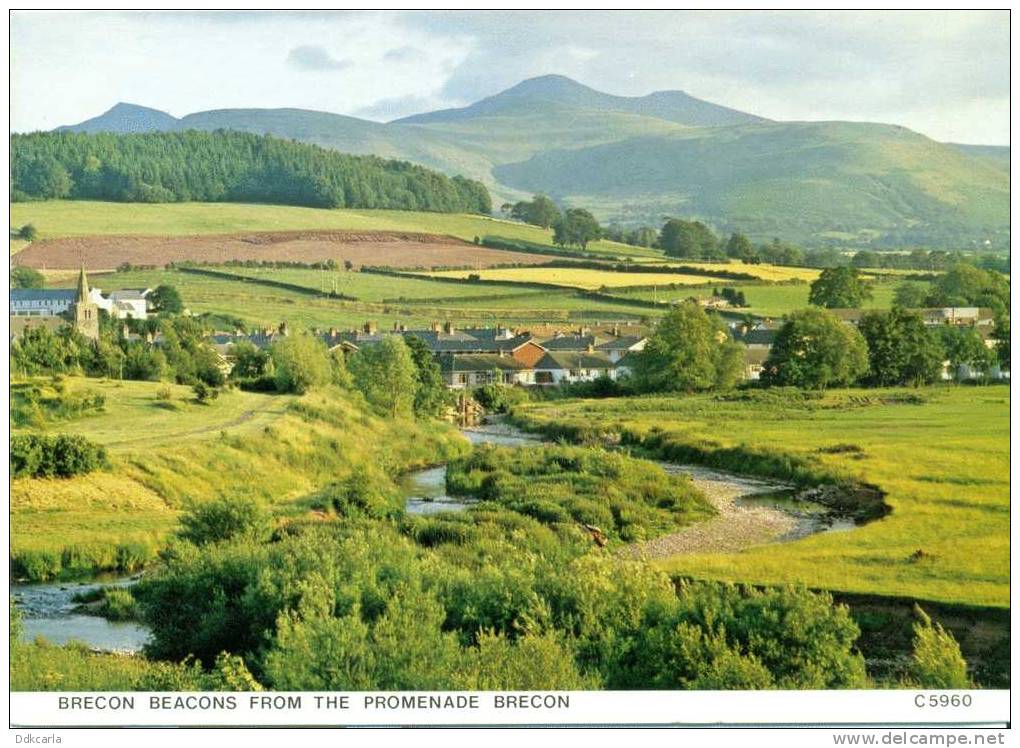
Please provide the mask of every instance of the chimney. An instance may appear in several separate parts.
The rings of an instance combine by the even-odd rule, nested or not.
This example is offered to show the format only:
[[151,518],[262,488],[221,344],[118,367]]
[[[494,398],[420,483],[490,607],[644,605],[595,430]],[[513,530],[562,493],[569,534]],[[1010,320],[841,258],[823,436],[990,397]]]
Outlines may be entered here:
[[281,322],[278,329],[280,335],[287,336],[289,332],[286,322]]
[[377,333],[377,326],[375,322],[370,320],[371,321],[366,321],[363,327],[363,330],[365,334],[373,335]]
[[431,326],[431,331],[434,332],[438,333],[440,330],[440,323],[437,321],[432,321]]
[[452,334],[455,329],[453,323],[450,321],[446,321],[443,326],[443,331],[447,334]]
[[612,335],[615,337],[619,337],[620,333],[620,331],[619,324],[614,324],[612,328]]
[[406,324],[402,323],[399,326],[400,333],[401,332],[407,332],[407,328]]
[[334,327],[330,327],[329,330],[329,336],[331,340],[334,340],[337,336],[338,333],[336,328]]
[[122,329],[122,333],[123,337],[127,338],[130,334],[130,330],[129,325],[125,322],[123,325]]
[[593,343],[589,343],[586,349],[587,353],[591,354],[595,352],[595,347]]

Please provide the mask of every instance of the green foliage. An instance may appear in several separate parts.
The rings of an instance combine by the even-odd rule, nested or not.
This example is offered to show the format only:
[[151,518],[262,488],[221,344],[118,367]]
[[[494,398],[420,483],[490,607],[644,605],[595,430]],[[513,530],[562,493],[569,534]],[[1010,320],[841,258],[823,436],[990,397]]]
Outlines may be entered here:
[[409,349],[416,368],[417,385],[413,405],[414,414],[419,417],[436,417],[442,415],[453,399],[443,381],[440,368],[435,358],[424,342],[416,336],[408,335],[403,338]]
[[91,472],[107,465],[106,449],[81,436],[62,434],[51,436],[28,434],[20,434],[10,437],[10,462],[12,478],[32,477],[37,478],[68,478],[72,476]]
[[146,301],[153,311],[160,314],[180,314],[184,309],[183,301],[179,292],[175,287],[165,284],[161,284],[154,289],[147,297]]
[[357,517],[385,518],[398,516],[402,513],[404,498],[389,479],[376,468],[366,465],[344,479],[331,483],[321,490],[315,500],[316,505],[329,509],[341,516],[350,518]]
[[494,382],[475,389],[472,394],[476,401],[489,412],[500,413],[509,413],[514,406],[530,400],[531,394],[528,389],[518,386],[509,386],[498,382]]
[[409,163],[358,156],[266,136],[233,131],[189,132],[130,134],[37,133],[12,136],[12,192],[19,197],[96,199],[123,202],[176,202],[194,200],[217,202],[260,202],[330,208],[383,208],[488,214],[491,210],[491,198],[483,184],[460,177],[451,178]]
[[946,357],[949,361],[951,371],[956,377],[964,376],[964,369],[969,369],[972,373],[983,374],[997,361],[996,351],[987,348],[981,335],[975,327],[961,325],[948,325],[937,328]]
[[224,497],[206,501],[198,504],[182,514],[180,520],[181,524],[180,537],[197,545],[220,542],[239,537],[258,539],[268,534],[270,522],[266,509],[256,500],[245,497]]
[[571,208],[566,210],[562,216],[556,220],[554,226],[553,243],[559,246],[578,246],[582,250],[586,250],[589,243],[599,239],[602,234],[602,230],[598,222],[590,212],[584,209],[576,208]]
[[893,305],[899,307],[909,309],[913,309],[923,307],[930,292],[930,286],[926,284],[914,282],[905,282],[897,285],[893,299]]
[[727,257],[740,260],[747,262],[753,262],[757,257],[756,251],[752,243],[744,234],[734,231],[726,242],[725,251]]
[[553,226],[561,217],[560,210],[553,201],[544,195],[535,195],[531,201],[520,201],[513,205],[510,211],[511,217],[521,221],[547,229]]
[[852,384],[868,371],[868,352],[867,345],[861,333],[826,310],[820,309],[805,309],[791,314],[777,333],[761,376],[762,382],[767,385],[794,386],[815,389]]
[[871,312],[863,316],[858,327],[868,346],[869,371],[865,379],[870,385],[878,386],[927,384],[938,380],[942,371],[944,352],[938,335],[926,327],[919,314],[898,307],[888,312]]
[[113,621],[120,621],[137,620],[140,612],[130,589],[125,587],[113,587],[103,586],[84,594],[76,594],[72,597],[73,601],[82,604],[88,604],[88,608],[91,614],[98,615]]
[[34,383],[10,384],[11,401],[10,418],[14,426],[25,427],[44,428],[53,423],[74,421],[104,412],[106,405],[106,397],[101,393],[87,390],[83,391],[66,387],[62,381],[54,381],[51,388]]
[[38,271],[32,268],[26,266],[16,265],[10,270],[10,289],[16,289],[45,288],[45,277]]
[[349,363],[355,385],[363,394],[371,406],[392,418],[407,417],[412,414],[419,383],[419,372],[410,349],[401,336],[385,336],[379,343],[363,347],[352,356]]
[[233,345],[231,349],[231,355],[234,361],[231,371],[231,378],[235,380],[258,380],[273,373],[273,361],[270,351],[258,348],[248,340],[241,340]]
[[659,245],[668,256],[689,259],[715,259],[721,256],[718,238],[709,227],[699,221],[689,221],[678,219],[670,219],[662,227],[659,238]]
[[730,387],[736,382],[741,370],[740,349],[731,339],[717,319],[710,317],[695,301],[687,301],[673,307],[660,321],[644,350],[635,355],[634,375],[639,388],[646,391],[681,391],[688,392]]
[[957,263],[933,282],[930,294],[925,303],[930,306],[975,306],[991,308],[997,315],[1008,314],[1010,309],[1010,284],[1003,275],[994,271],[983,270],[966,263]]
[[963,689],[972,688],[973,684],[967,672],[967,664],[954,637],[938,623],[933,623],[928,615],[919,607],[915,607],[915,612],[919,619],[914,625],[913,653],[909,671],[910,685],[920,688],[933,689]]
[[288,335],[272,345],[270,350],[275,374],[276,387],[279,392],[303,394],[314,388],[328,385],[333,380],[333,364],[325,344],[320,340],[308,334],[301,333]]
[[38,231],[34,225],[29,223],[22,226],[18,232],[19,237],[30,242],[35,240],[38,236]]
[[[572,524],[597,526],[606,539],[630,541],[648,539],[710,515],[712,511],[707,502],[685,477],[668,475],[655,465],[601,449],[574,447],[530,447],[513,449],[487,446],[478,448],[468,456],[451,461],[447,469],[447,488],[453,495],[471,495],[565,531]],[[488,506],[469,509],[469,514],[489,512]]]
[[812,283],[809,298],[809,302],[814,305],[827,308],[858,308],[867,300],[871,298],[872,292],[867,283],[861,279],[859,271],[856,267],[836,267],[823,270],[819,277]]

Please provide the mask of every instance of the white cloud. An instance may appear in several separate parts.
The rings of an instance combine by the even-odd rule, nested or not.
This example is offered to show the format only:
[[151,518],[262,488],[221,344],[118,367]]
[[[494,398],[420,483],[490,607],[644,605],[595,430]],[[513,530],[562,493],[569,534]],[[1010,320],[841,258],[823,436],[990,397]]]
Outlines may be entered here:
[[1006,143],[1009,136],[1009,17],[1007,12],[673,12],[419,12],[320,13],[60,13],[14,12],[12,19],[12,123],[15,130],[49,128],[94,116],[118,101],[129,101],[182,114],[205,109],[231,107],[300,107],[386,118],[423,103],[436,108],[463,105],[538,74],[560,73],[612,94],[638,95],[661,89],[682,89],[695,96],[776,119],[847,119],[895,122],[943,140]]

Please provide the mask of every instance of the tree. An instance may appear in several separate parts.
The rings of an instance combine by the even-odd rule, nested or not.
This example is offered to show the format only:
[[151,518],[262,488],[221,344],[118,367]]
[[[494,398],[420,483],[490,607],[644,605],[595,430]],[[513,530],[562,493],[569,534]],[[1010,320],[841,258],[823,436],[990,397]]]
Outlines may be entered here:
[[935,382],[941,374],[944,355],[940,339],[926,327],[920,315],[901,308],[895,308],[887,312],[873,312],[865,315],[860,322],[859,329],[868,345],[869,371],[866,378],[868,383],[876,386],[917,385]]
[[996,342],[995,352],[1001,370],[1006,371],[1010,371],[1010,318],[1007,316],[1001,316],[996,320],[993,337]]
[[928,306],[977,306],[991,308],[997,315],[1008,314],[1010,307],[1010,285],[1004,276],[997,272],[983,270],[966,263],[957,263],[934,281],[927,302]]
[[636,355],[634,372],[638,387],[646,391],[679,391],[690,392],[732,386],[739,376],[741,367],[740,347],[732,341],[722,326],[712,318],[694,301],[686,301],[674,307],[662,318],[643,351]]
[[920,308],[924,306],[926,299],[930,292],[930,286],[926,284],[914,282],[905,282],[898,285],[895,290],[893,300],[893,305],[899,307],[910,309]]
[[718,256],[718,239],[712,231],[704,224],[698,221],[686,221],[678,219],[671,219],[664,224],[660,234],[659,245],[668,256],[689,259],[710,259]]
[[547,229],[553,226],[561,217],[560,210],[551,199],[544,195],[534,195],[532,201],[520,201],[512,206],[510,213],[513,218]]
[[180,294],[174,286],[165,284],[161,284],[154,289],[147,297],[148,304],[155,313],[172,315],[182,313],[184,306]]
[[725,252],[728,257],[746,262],[753,261],[757,255],[755,248],[748,238],[740,232],[733,232],[726,243]]
[[601,228],[598,222],[589,211],[577,208],[569,209],[555,222],[553,240],[556,245],[563,246],[577,245],[582,249],[586,249],[588,243],[601,237]]
[[967,372],[984,374],[996,361],[995,352],[986,346],[979,332],[974,327],[958,325],[947,325],[939,328],[943,346],[952,371],[957,378],[963,377]]
[[861,279],[857,267],[837,267],[823,270],[818,278],[811,285],[809,300],[811,304],[827,308],[858,308],[866,300],[870,299],[872,295],[870,287]]
[[33,241],[38,237],[38,232],[36,228],[33,224],[29,223],[22,226],[18,233],[19,237],[28,241]]
[[356,386],[372,406],[392,417],[407,417],[412,414],[418,385],[418,371],[409,347],[401,337],[389,335],[377,344],[363,347],[350,360],[350,369]]
[[867,344],[859,331],[843,322],[830,312],[820,309],[806,309],[791,313],[777,333],[771,350],[763,368],[761,379],[765,385],[793,386],[816,389],[834,386],[847,386],[853,384],[868,371],[868,355]]
[[304,333],[300,333],[286,336],[272,345],[270,349],[275,375],[277,391],[302,394],[314,388],[330,384],[332,376],[331,362],[328,350],[320,340]]
[[440,416],[448,405],[450,398],[449,392],[444,384],[440,368],[431,352],[423,341],[418,336],[410,335],[403,338],[410,351],[417,370],[417,387],[414,400],[413,409],[416,415],[420,417],[433,417]]
[[241,340],[233,346],[231,352],[234,359],[234,364],[231,370],[231,377],[240,380],[255,380],[268,375],[272,372],[272,357],[268,350],[260,349],[248,340]]
[[12,268],[10,276],[11,287],[13,289],[45,288],[45,277],[39,272],[32,268],[18,265]]

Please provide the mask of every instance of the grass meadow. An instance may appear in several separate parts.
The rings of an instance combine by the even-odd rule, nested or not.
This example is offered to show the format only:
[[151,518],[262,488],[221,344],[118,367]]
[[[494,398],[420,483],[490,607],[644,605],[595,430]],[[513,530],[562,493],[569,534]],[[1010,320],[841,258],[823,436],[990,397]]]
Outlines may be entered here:
[[[19,227],[30,222],[37,228],[40,238],[117,234],[184,235],[263,231],[308,230],[399,231],[445,234],[469,241],[488,236],[546,245],[553,252],[551,231],[517,222],[474,215],[385,210],[320,209],[290,206],[226,203],[181,203],[135,204],[88,201],[41,201],[10,204],[12,226]],[[664,255],[657,250],[638,247],[602,240],[589,245],[587,252],[615,257],[661,259]]]
[[[299,397],[226,392],[207,406],[183,402],[188,388],[174,388],[174,401],[182,407],[168,410],[158,407],[164,383],[124,382],[125,398],[107,398],[109,412],[59,424],[60,433],[81,434],[110,447],[110,469],[64,479],[18,479],[11,482],[12,560],[16,575],[40,578],[118,568],[118,554],[150,560],[176,524],[180,510],[196,502],[224,496],[247,495],[265,503],[282,516],[299,515],[308,510],[303,499],[322,486],[370,463],[395,474],[462,452],[467,444],[448,426],[379,419],[369,414],[354,393],[326,391]],[[95,380],[64,379],[73,388],[107,387]]]
[[1009,389],[1002,385],[981,387],[941,386],[917,390],[844,390],[828,392],[817,398],[761,390],[729,397],[707,395],[564,401],[530,404],[516,413],[527,425],[569,435],[601,430],[622,432],[630,442],[653,445],[660,456],[674,445],[680,452],[690,447],[735,469],[752,472],[752,464],[783,466],[798,465],[807,473],[833,480],[863,481],[881,488],[892,511],[887,516],[847,531],[821,534],[785,544],[760,546],[743,552],[676,556],[656,562],[674,573],[700,578],[767,584],[795,583],[838,591],[910,597],[941,602],[1005,607],[1009,606]]

